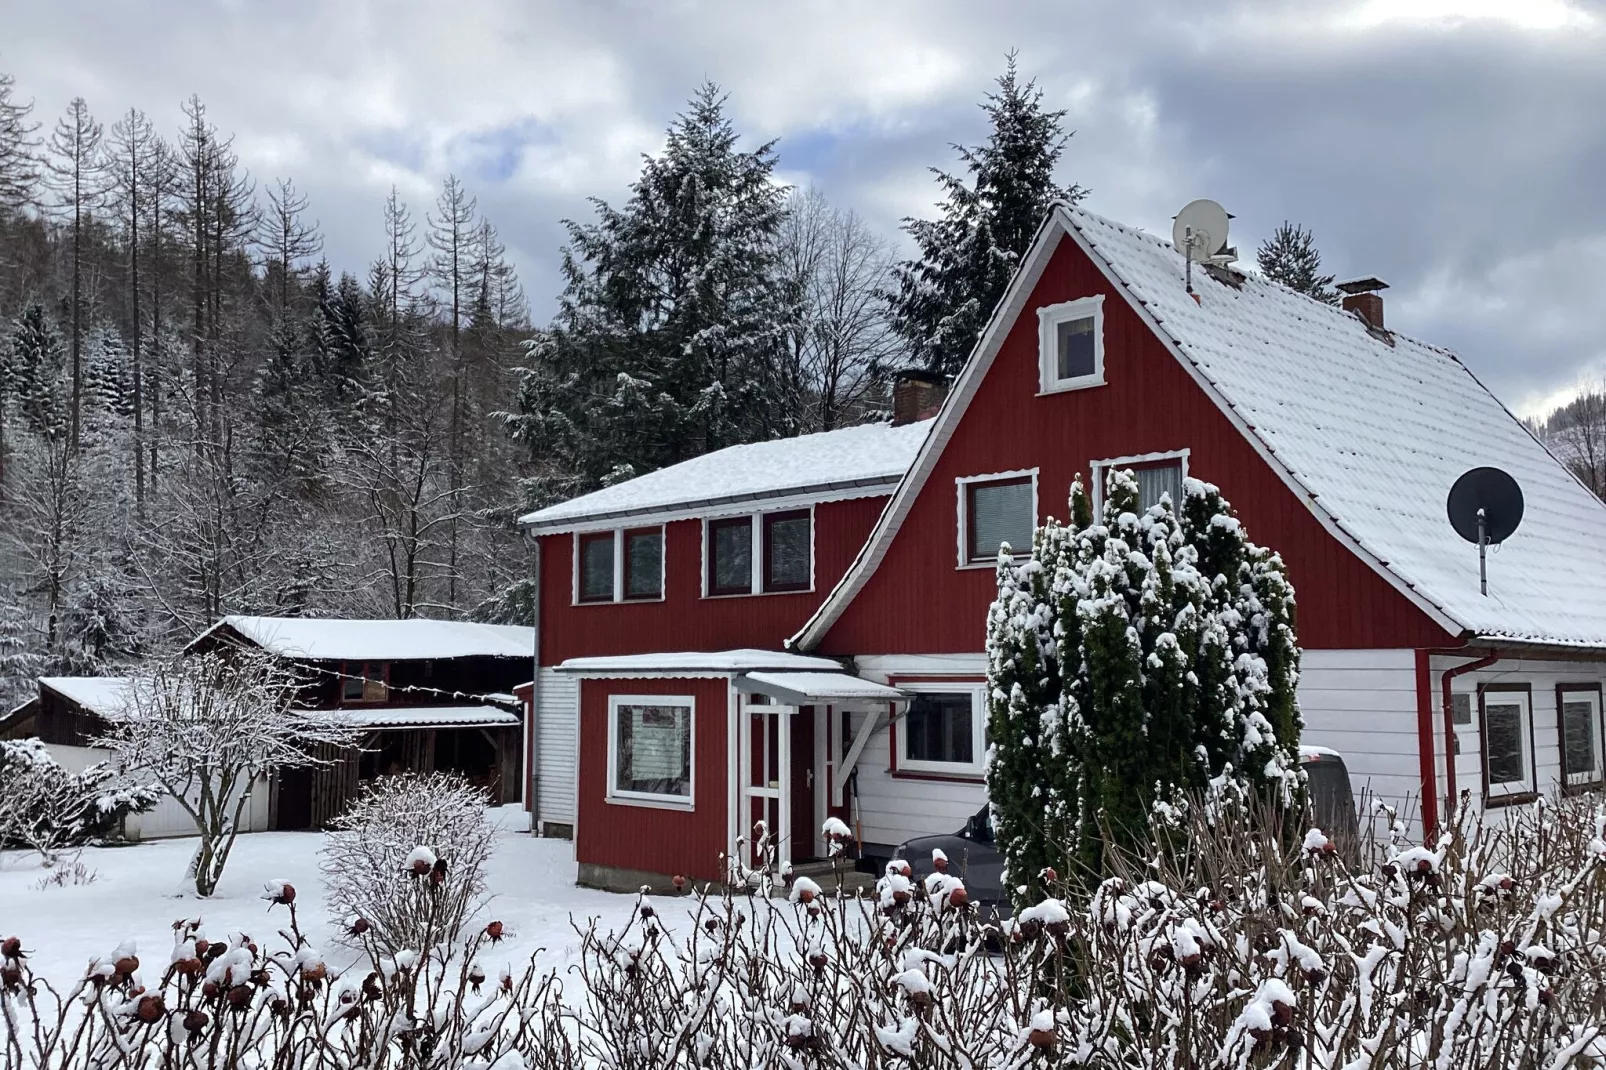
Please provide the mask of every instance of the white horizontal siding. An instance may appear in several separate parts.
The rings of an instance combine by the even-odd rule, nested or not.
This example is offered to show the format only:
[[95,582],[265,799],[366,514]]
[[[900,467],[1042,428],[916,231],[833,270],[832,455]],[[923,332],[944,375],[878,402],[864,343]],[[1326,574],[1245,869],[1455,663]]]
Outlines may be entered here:
[[[128,817],[124,827],[125,836],[137,840],[195,835],[195,827],[190,817],[174,797],[163,795],[152,811]],[[111,752],[105,749],[52,744],[46,744],[47,748],[58,763],[71,772],[78,772],[94,764],[111,760]],[[258,778],[253,788],[241,831],[246,832],[264,831],[269,828],[269,790],[267,778]]]
[[579,680],[545,666],[540,669],[537,684],[536,744],[538,781],[536,795],[538,819],[546,823],[573,824],[576,819],[577,772],[578,768],[577,733],[579,710]]
[[1415,652],[1409,649],[1382,649],[1374,650],[1303,650],[1297,696],[1304,723],[1302,742],[1331,748],[1343,755],[1355,792],[1366,791],[1395,805],[1420,795],[1421,782],[1418,752]]

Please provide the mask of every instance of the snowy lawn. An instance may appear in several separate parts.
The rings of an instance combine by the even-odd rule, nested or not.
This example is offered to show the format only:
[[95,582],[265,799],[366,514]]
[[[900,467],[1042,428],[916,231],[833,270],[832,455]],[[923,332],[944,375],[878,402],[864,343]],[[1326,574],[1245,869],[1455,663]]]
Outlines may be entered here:
[[[234,931],[269,937],[288,922],[282,906],[271,913],[262,896],[266,880],[286,879],[296,887],[300,921],[309,938],[329,955],[331,965],[346,965],[336,937],[339,920],[327,916],[317,859],[324,834],[312,832],[263,832],[239,837],[216,895],[206,900],[184,892],[184,873],[196,841],[190,838],[155,841],[127,847],[85,849],[79,859],[96,877],[89,885],[38,887],[48,873],[32,852],[0,851],[0,936],[19,935],[37,973],[61,987],[71,987],[90,960],[130,938],[152,963],[165,963],[173,944],[173,920],[200,917],[206,931],[218,938]],[[603,929],[622,927],[631,915],[635,897],[576,888],[573,846],[569,841],[537,838],[523,832],[525,816],[515,807],[492,812],[499,831],[488,869],[488,885],[494,897],[485,917],[502,920],[510,937],[480,957],[488,970],[510,964],[517,975],[538,950],[541,968],[563,970],[574,961],[579,940],[570,923],[596,917]]]

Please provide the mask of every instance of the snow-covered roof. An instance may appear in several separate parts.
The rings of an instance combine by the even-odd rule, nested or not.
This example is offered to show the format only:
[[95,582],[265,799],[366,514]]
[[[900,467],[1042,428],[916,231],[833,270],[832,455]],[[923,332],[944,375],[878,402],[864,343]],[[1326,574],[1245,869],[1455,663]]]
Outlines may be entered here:
[[114,718],[123,712],[128,702],[128,691],[131,681],[131,677],[117,676],[113,677],[40,677],[39,682],[47,688],[70,700],[89,712],[105,718]]
[[393,620],[289,618],[254,616],[226,616],[191,642],[192,646],[226,626],[272,653],[286,657],[311,660],[421,660],[484,656],[534,658],[534,629],[530,627],[419,619]]
[[514,725],[521,724],[521,718],[515,713],[488,705],[449,707],[395,707],[368,709],[344,709],[340,711],[340,719],[355,726],[377,728],[448,727],[472,727]]
[[840,672],[841,664],[828,658],[754,649],[738,649],[719,652],[668,652],[630,655],[581,657],[567,659],[558,666],[558,671],[580,674],[621,674],[640,675],[658,672],[686,673],[703,672],[723,674],[769,670],[803,672]]
[[[1047,220],[953,389],[934,430],[856,561],[792,642],[812,649],[873,574],[949,437],[1062,236],[1081,246],[1324,527],[1450,632],[1510,643],[1606,648],[1606,508],[1448,351],[1396,333],[1380,338],[1357,316],[1252,275],[1231,284],[1200,268],[1191,272],[1197,303],[1185,290],[1185,259],[1170,242],[1078,209],[1061,206]],[[1525,496],[1525,516],[1516,534],[1489,553],[1489,595],[1480,594],[1477,548],[1457,537],[1446,517],[1446,496],[1459,475],[1482,464],[1502,468],[1515,477]]]
[[[1395,333],[1392,345],[1372,334],[1357,316],[1252,275],[1236,288],[1195,269],[1196,303],[1184,290],[1184,260],[1171,243],[1077,209],[1061,210],[1071,226],[1106,263],[1153,321],[1333,524],[1418,595],[1470,632],[1495,639],[1606,647],[1606,507],[1578,482],[1450,352]],[[1525,497],[1525,515],[1519,531],[1489,555],[1489,594],[1480,594],[1477,548],[1457,537],[1446,517],[1446,496],[1459,475],[1482,464],[1502,468],[1515,477]]]
[[754,671],[745,674],[735,682],[739,690],[761,693],[796,702],[861,700],[890,701],[905,696],[899,689],[842,672],[813,672]]
[[710,509],[756,499],[790,496],[852,496],[851,492],[886,493],[904,475],[933,422],[927,420],[896,426],[886,423],[865,424],[798,437],[727,447],[528,514],[519,521],[528,529],[545,532],[560,531],[589,522],[705,507]]

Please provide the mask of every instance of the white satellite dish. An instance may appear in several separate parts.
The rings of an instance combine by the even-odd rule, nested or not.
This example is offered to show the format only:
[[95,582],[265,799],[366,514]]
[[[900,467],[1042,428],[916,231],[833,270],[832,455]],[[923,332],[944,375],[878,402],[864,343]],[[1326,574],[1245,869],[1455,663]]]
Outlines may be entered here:
[[1208,199],[1197,199],[1186,205],[1174,218],[1173,233],[1173,244],[1193,262],[1210,263],[1226,250],[1230,216],[1219,203]]

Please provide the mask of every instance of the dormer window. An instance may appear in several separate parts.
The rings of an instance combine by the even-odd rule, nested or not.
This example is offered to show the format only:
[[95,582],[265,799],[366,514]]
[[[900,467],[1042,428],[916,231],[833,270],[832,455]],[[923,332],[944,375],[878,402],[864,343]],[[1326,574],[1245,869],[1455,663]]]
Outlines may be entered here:
[[1040,392],[1047,393],[1075,390],[1104,384],[1104,359],[1102,321],[1103,295],[1038,308],[1040,328]]

